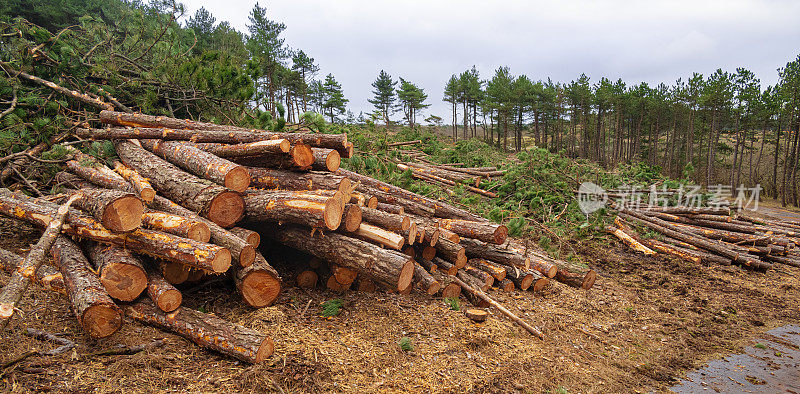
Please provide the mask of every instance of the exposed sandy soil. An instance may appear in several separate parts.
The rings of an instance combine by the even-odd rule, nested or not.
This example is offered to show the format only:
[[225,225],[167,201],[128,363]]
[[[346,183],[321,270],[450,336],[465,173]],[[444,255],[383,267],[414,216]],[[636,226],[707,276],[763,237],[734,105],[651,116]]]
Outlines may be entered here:
[[[185,295],[185,304],[274,335],[277,353],[263,365],[249,366],[202,349],[181,338],[128,320],[121,331],[103,341],[92,340],[81,333],[65,299],[34,286],[20,306],[25,315],[12,324],[12,331],[3,333],[0,348],[3,362],[32,348],[51,348],[56,346],[20,334],[26,326],[64,335],[79,344],[74,352],[55,357],[29,357],[0,379],[0,391],[174,391],[379,392],[422,391],[426,392],[503,391],[548,392],[563,388],[571,392],[610,392],[663,391],[707,360],[740,351],[752,337],[774,327],[797,322],[800,317],[800,269],[781,266],[764,274],[745,271],[734,267],[700,266],[660,256],[651,258],[634,255],[621,246],[596,243],[571,244],[601,275],[591,291],[576,290],[554,282],[540,293],[491,291],[495,298],[545,332],[547,339],[540,341],[495,312],[484,324],[475,324],[442,301],[415,293],[409,297],[381,293],[367,294],[354,291],[339,295],[326,291],[304,291],[288,286],[275,306],[255,311],[241,304],[233,288],[220,282]],[[3,219],[0,223],[1,246],[13,249],[34,241],[38,231]],[[130,356],[81,356],[86,353],[119,345],[135,345],[166,337],[167,345]],[[340,316],[321,318],[321,302],[338,297],[346,301]],[[411,338],[414,350],[404,353],[397,344],[402,337]],[[0,283],[9,277],[0,273]]]

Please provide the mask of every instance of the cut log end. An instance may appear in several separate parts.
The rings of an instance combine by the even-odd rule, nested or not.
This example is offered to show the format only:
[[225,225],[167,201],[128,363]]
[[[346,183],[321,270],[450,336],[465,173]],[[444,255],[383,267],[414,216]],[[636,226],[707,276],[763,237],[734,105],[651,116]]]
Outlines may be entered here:
[[430,246],[426,246],[422,251],[422,255],[421,256],[424,260],[429,261],[433,259],[436,255],[436,250],[435,248]]
[[211,232],[208,226],[204,223],[199,221],[191,224],[188,229],[187,233],[189,239],[192,239],[201,242],[208,243],[211,237]]
[[468,260],[466,254],[465,247],[464,249],[463,247],[458,250],[457,255],[455,261],[453,261],[453,264],[459,269],[461,269],[465,267]]
[[461,286],[455,283],[449,283],[449,284],[445,286],[442,290],[442,297],[445,298],[457,298],[460,296],[461,292]]
[[302,143],[296,143],[292,148],[290,153],[294,162],[298,167],[303,168],[310,168],[314,162],[314,158],[312,150],[310,146]]
[[116,232],[129,232],[141,226],[142,222],[142,215],[144,212],[144,206],[142,202],[139,198],[129,195],[125,195],[108,204],[107,208],[103,211],[102,225],[109,230]]
[[537,292],[541,290],[549,283],[549,279],[545,278],[540,278],[533,281],[531,289],[532,291]]
[[407,241],[408,245],[412,245],[416,242],[418,233],[417,232],[418,229],[416,223],[412,222],[410,226],[409,225]]
[[211,263],[212,269],[217,273],[221,273],[226,271],[230,268],[231,264],[231,253],[226,249],[221,249],[214,257]]
[[344,227],[346,231],[351,232],[358,230],[362,222],[362,212],[361,207],[355,204],[348,204],[345,210],[344,217]]
[[550,266],[545,274],[548,278],[554,278],[557,274],[558,269],[557,266],[553,265],[551,266]]
[[119,309],[109,305],[93,305],[85,310],[81,319],[82,325],[93,338],[104,338],[109,336],[115,332],[121,327],[122,321],[122,315]]
[[442,286],[440,282],[436,281],[426,289],[426,293],[430,296],[432,296],[436,294],[441,290]]
[[377,197],[373,196],[371,196],[365,201],[365,205],[370,208],[372,209],[376,209],[378,204],[378,200]]
[[165,280],[172,284],[179,284],[183,283],[187,281],[190,273],[190,269],[182,264],[173,262],[161,262],[161,273]]
[[589,270],[586,274],[581,285],[581,288],[585,290],[592,288],[596,280],[597,276],[596,272],[593,270]]
[[325,204],[324,219],[325,225],[328,229],[333,230],[337,229],[340,225],[342,220],[344,207],[340,200],[335,197],[331,197]]
[[258,363],[262,362],[268,358],[273,354],[275,349],[274,342],[271,338],[265,338],[258,350],[255,357],[255,362]]
[[493,233],[494,243],[498,245],[499,245],[503,244],[506,240],[508,235],[508,230],[506,226],[502,225],[499,225],[495,230],[494,235]]
[[152,202],[156,195],[156,193],[154,189],[150,188],[145,188],[140,191],[139,195],[142,200],[147,203],[148,203]]
[[239,192],[243,192],[249,187],[251,179],[249,171],[245,167],[241,166],[238,166],[228,171],[224,178],[224,186],[234,191]]
[[341,159],[341,155],[335,150],[331,150],[328,154],[325,159],[325,165],[328,170],[329,171],[333,172],[337,171],[340,167]]
[[400,273],[397,286],[397,290],[401,292],[407,290],[408,287],[411,286],[413,280],[415,268],[415,262],[413,259],[409,259],[404,265]]
[[520,289],[524,291],[525,290],[529,289],[533,283],[535,278],[533,274],[526,274],[519,282]]
[[291,149],[291,144],[289,140],[285,139],[281,139],[280,141],[279,148],[281,152],[285,153],[289,153]]
[[158,308],[166,312],[172,312],[180,306],[182,302],[182,295],[180,291],[176,289],[170,289],[165,291],[160,295],[156,301]]
[[266,272],[256,271],[246,276],[242,282],[241,289],[242,296],[246,303],[252,307],[257,308],[268,306],[275,302],[281,291],[281,283],[278,279]]
[[209,206],[207,214],[208,219],[222,227],[226,228],[234,225],[243,215],[245,207],[244,201],[241,195],[235,192],[229,191],[217,194],[212,200]]
[[465,312],[466,316],[470,318],[472,320],[476,322],[484,322],[488,317],[488,312],[482,309],[472,308],[468,308]]
[[311,289],[315,288],[318,280],[318,275],[316,272],[309,270],[305,270],[296,276],[297,285],[302,288],[307,288]]
[[107,264],[103,269],[100,280],[108,294],[114,298],[123,301],[131,301],[137,298],[146,288],[148,283],[146,274],[142,268],[131,264],[121,263],[112,263]]
[[252,245],[248,244],[243,246],[239,256],[239,263],[242,267],[246,267],[250,265],[255,261],[256,253],[256,249]]

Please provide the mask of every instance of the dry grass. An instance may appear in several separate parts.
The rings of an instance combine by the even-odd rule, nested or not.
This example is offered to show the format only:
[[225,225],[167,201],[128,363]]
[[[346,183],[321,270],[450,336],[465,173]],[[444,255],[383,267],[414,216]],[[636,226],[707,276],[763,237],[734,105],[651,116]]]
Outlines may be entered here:
[[[81,333],[65,299],[37,288],[29,293],[20,307],[26,313],[12,325],[12,331],[4,333],[0,348],[4,360],[33,348],[53,346],[19,334],[27,326],[65,335],[79,344],[74,353],[55,357],[30,357],[1,379],[0,391],[118,391],[369,392],[421,392],[507,391],[548,392],[562,387],[572,392],[619,392],[664,390],[686,371],[700,366],[706,360],[739,351],[747,339],[769,329],[800,319],[800,270],[784,266],[765,274],[746,272],[736,268],[698,266],[661,257],[643,259],[620,247],[573,244],[602,274],[593,290],[586,292],[553,283],[540,294],[492,292],[498,300],[545,332],[548,338],[542,342],[496,313],[485,323],[477,324],[447,306],[444,301],[417,294],[406,296],[350,292],[340,295],[325,291],[306,291],[288,287],[274,307],[254,310],[242,305],[231,286],[208,287],[186,297],[187,306],[209,312],[273,335],[277,353],[263,365],[248,366],[202,349],[181,338],[127,320],[122,330],[105,341],[94,341]],[[145,343],[157,338],[167,338],[167,345],[131,356],[81,357],[85,353],[114,346]],[[341,314],[332,318],[321,317],[322,303],[334,297],[344,300]],[[414,350],[406,353],[397,344],[403,336],[412,339]]]

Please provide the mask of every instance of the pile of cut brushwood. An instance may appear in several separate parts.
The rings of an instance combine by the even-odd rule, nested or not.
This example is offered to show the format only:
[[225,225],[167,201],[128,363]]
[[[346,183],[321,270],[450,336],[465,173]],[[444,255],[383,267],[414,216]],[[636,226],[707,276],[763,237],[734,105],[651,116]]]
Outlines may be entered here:
[[[542,333],[493,300],[485,292],[494,285],[501,290],[539,290],[552,278],[574,287],[590,289],[596,277],[594,271],[554,259],[507,239],[507,229],[461,209],[340,168],[340,158],[354,155],[346,134],[324,134],[305,131],[282,133],[130,113],[102,111],[99,118],[107,128],[92,128],[87,124],[74,132],[78,141],[112,140],[118,159],[111,167],[73,147],[64,171],[55,176],[61,193],[37,198],[0,188],[0,214],[47,229],[26,258],[3,251],[2,267],[13,274],[0,297],[0,317],[5,327],[30,280],[67,296],[80,325],[93,338],[107,337],[119,329],[124,317],[172,331],[208,348],[247,362],[260,362],[274,351],[273,339],[266,334],[182,306],[182,286],[225,276],[234,282],[245,304],[257,308],[273,305],[286,282],[307,288],[319,286],[342,293],[350,288],[407,294],[415,290],[435,297],[464,297],[477,307],[493,307],[540,338]],[[272,243],[303,257],[281,275],[273,266]]]
[[[800,241],[800,222],[760,217],[744,210],[733,213],[729,207],[669,207],[649,206],[639,209],[634,209],[617,206],[618,214],[613,225],[608,227],[608,231],[634,250],[649,255],[660,253],[671,255],[695,263],[737,265],[749,270],[764,271],[772,268],[774,264],[800,267],[800,251],[795,247]],[[649,231],[652,236],[644,237],[636,228]]]
[[490,180],[495,177],[502,177],[505,171],[494,167],[468,167],[463,163],[454,163],[442,164],[434,162],[425,152],[415,149],[401,149],[423,142],[419,140],[387,144],[395,151],[414,161],[406,162],[398,160],[393,161],[401,171],[409,171],[414,179],[435,185],[449,187],[460,185],[469,192],[495,199],[496,194],[489,190],[481,189],[480,184],[485,180]]

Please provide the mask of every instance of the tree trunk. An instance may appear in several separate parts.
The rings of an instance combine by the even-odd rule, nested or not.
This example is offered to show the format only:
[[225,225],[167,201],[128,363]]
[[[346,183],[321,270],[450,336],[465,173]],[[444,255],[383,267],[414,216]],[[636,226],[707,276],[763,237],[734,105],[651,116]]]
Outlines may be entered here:
[[340,168],[341,156],[338,151],[330,149],[320,148],[312,148],[312,153],[314,158],[314,162],[312,165],[312,169],[332,172],[336,172]]
[[333,190],[338,190],[344,193],[350,193],[352,185],[351,181],[346,177],[329,173],[312,171],[313,172],[299,173],[286,170],[254,167],[248,167],[250,174],[252,187],[257,188],[295,190],[316,190],[320,189]]
[[264,153],[254,156],[231,157],[231,160],[237,163],[250,166],[263,167],[292,169],[300,171],[306,171],[312,168],[315,160],[311,146],[301,143],[296,143],[292,145],[289,154],[279,153]]
[[59,236],[51,250],[51,254],[62,275],[69,297],[72,311],[85,331],[93,338],[103,338],[109,336],[118,330],[122,323],[122,313],[103,289],[99,279],[91,270],[88,262],[78,246],[74,242],[63,236]]
[[117,153],[123,162],[139,172],[142,176],[147,177],[159,193],[189,209],[197,212],[223,227],[229,227],[236,223],[242,216],[244,209],[244,201],[240,195],[223,187],[185,172],[131,142],[123,141],[116,142]]
[[140,199],[132,193],[116,190],[111,190],[95,188],[88,188],[72,192],[79,196],[75,203],[76,206],[89,213],[97,220],[101,223],[103,227],[113,232],[128,232],[140,227],[142,223],[142,217],[144,209],[144,205]]
[[157,307],[161,310],[168,313],[177,309],[182,304],[182,293],[163,277],[161,273],[151,263],[145,266],[148,284],[147,291],[148,296]]
[[439,292],[441,288],[441,284],[427,271],[420,265],[415,263],[414,280],[414,284],[421,290],[430,296],[434,295]]
[[133,187],[140,199],[146,203],[150,203],[156,195],[155,191],[152,187],[147,179],[143,177],[136,171],[120,162],[116,161],[114,164],[114,170],[133,186]]
[[239,227],[233,227],[228,230],[234,235],[246,241],[250,245],[254,248],[258,248],[260,244],[261,240],[260,234],[257,232],[252,230]]
[[433,247],[437,250],[437,255],[440,255],[444,259],[454,264],[458,268],[460,269],[466,266],[467,260],[466,252],[464,247],[449,240],[440,238]]
[[260,191],[245,196],[245,214],[247,222],[260,222],[264,221],[292,223],[315,227],[319,227],[334,230],[338,228],[341,222],[343,211],[343,204],[338,198],[315,195],[300,191]]

